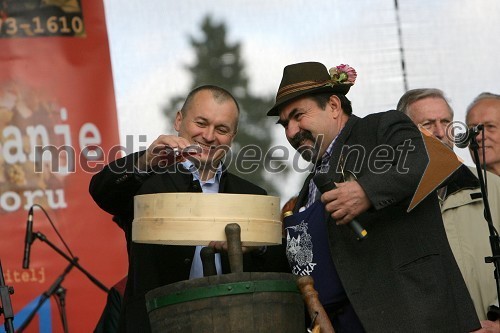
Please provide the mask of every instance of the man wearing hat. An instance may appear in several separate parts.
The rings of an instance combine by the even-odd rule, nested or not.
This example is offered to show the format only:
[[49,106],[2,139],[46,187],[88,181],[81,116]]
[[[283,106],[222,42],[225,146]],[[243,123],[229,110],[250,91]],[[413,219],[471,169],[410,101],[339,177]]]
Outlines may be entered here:
[[469,295],[447,241],[436,195],[432,192],[408,212],[409,205],[429,161],[420,132],[407,116],[397,111],[382,112],[359,118],[352,114],[351,102],[344,96],[355,82],[356,71],[347,65],[341,65],[328,70],[322,63],[306,62],[285,67],[274,106],[266,115],[278,117],[289,143],[306,159],[316,164],[301,190],[292,214],[284,220],[287,240],[287,256],[293,272],[298,275],[312,275],[320,298],[337,332],[470,332],[481,328]]

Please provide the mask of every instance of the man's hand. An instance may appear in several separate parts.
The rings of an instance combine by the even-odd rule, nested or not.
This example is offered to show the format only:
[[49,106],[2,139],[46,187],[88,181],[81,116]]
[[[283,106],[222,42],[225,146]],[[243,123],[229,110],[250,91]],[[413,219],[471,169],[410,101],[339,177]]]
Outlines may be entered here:
[[489,321],[487,320],[485,321],[481,321],[481,327],[483,327],[479,330],[473,332],[475,333],[500,333],[500,320],[493,321]]
[[362,187],[355,180],[350,182],[336,183],[334,184],[338,187],[321,195],[321,201],[325,204],[325,208],[330,214],[332,218],[336,221],[337,225],[347,224],[359,215],[367,210],[371,207],[371,203]]
[[167,167],[175,162],[178,162],[184,159],[184,156],[175,153],[175,151],[184,149],[190,145],[190,142],[184,138],[172,135],[160,135],[148,148],[144,154],[139,157],[136,167],[141,171],[147,171],[151,168],[157,166]]

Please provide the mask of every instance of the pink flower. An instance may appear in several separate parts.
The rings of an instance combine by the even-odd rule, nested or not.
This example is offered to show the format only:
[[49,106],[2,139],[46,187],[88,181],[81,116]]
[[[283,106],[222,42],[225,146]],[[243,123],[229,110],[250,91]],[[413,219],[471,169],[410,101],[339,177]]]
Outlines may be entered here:
[[335,67],[330,68],[329,72],[332,80],[334,84],[354,84],[357,76],[355,69],[346,64],[342,64]]

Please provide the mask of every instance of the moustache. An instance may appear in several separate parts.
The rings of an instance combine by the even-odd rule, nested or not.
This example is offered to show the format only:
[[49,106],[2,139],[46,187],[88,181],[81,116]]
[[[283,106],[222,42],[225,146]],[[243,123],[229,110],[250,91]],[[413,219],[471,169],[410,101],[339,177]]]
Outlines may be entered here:
[[291,138],[290,143],[291,144],[293,148],[297,149],[299,148],[301,143],[305,140],[309,140],[313,142],[315,142],[315,138],[313,136],[311,132],[307,131],[301,131]]

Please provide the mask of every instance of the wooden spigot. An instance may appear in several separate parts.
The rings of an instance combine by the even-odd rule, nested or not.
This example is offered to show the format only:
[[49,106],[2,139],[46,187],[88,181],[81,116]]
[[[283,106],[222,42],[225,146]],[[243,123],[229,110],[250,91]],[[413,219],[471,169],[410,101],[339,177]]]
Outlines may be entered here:
[[241,229],[238,223],[232,223],[226,225],[225,229],[226,239],[227,237],[228,255],[231,272],[234,273],[243,273],[243,258],[241,238]]
[[335,333],[334,329],[322,305],[319,300],[318,296],[318,292],[314,288],[314,279],[310,276],[302,276],[297,279],[297,285],[301,293],[307,308],[309,314],[312,320],[316,316],[315,322],[319,325],[321,333]]

